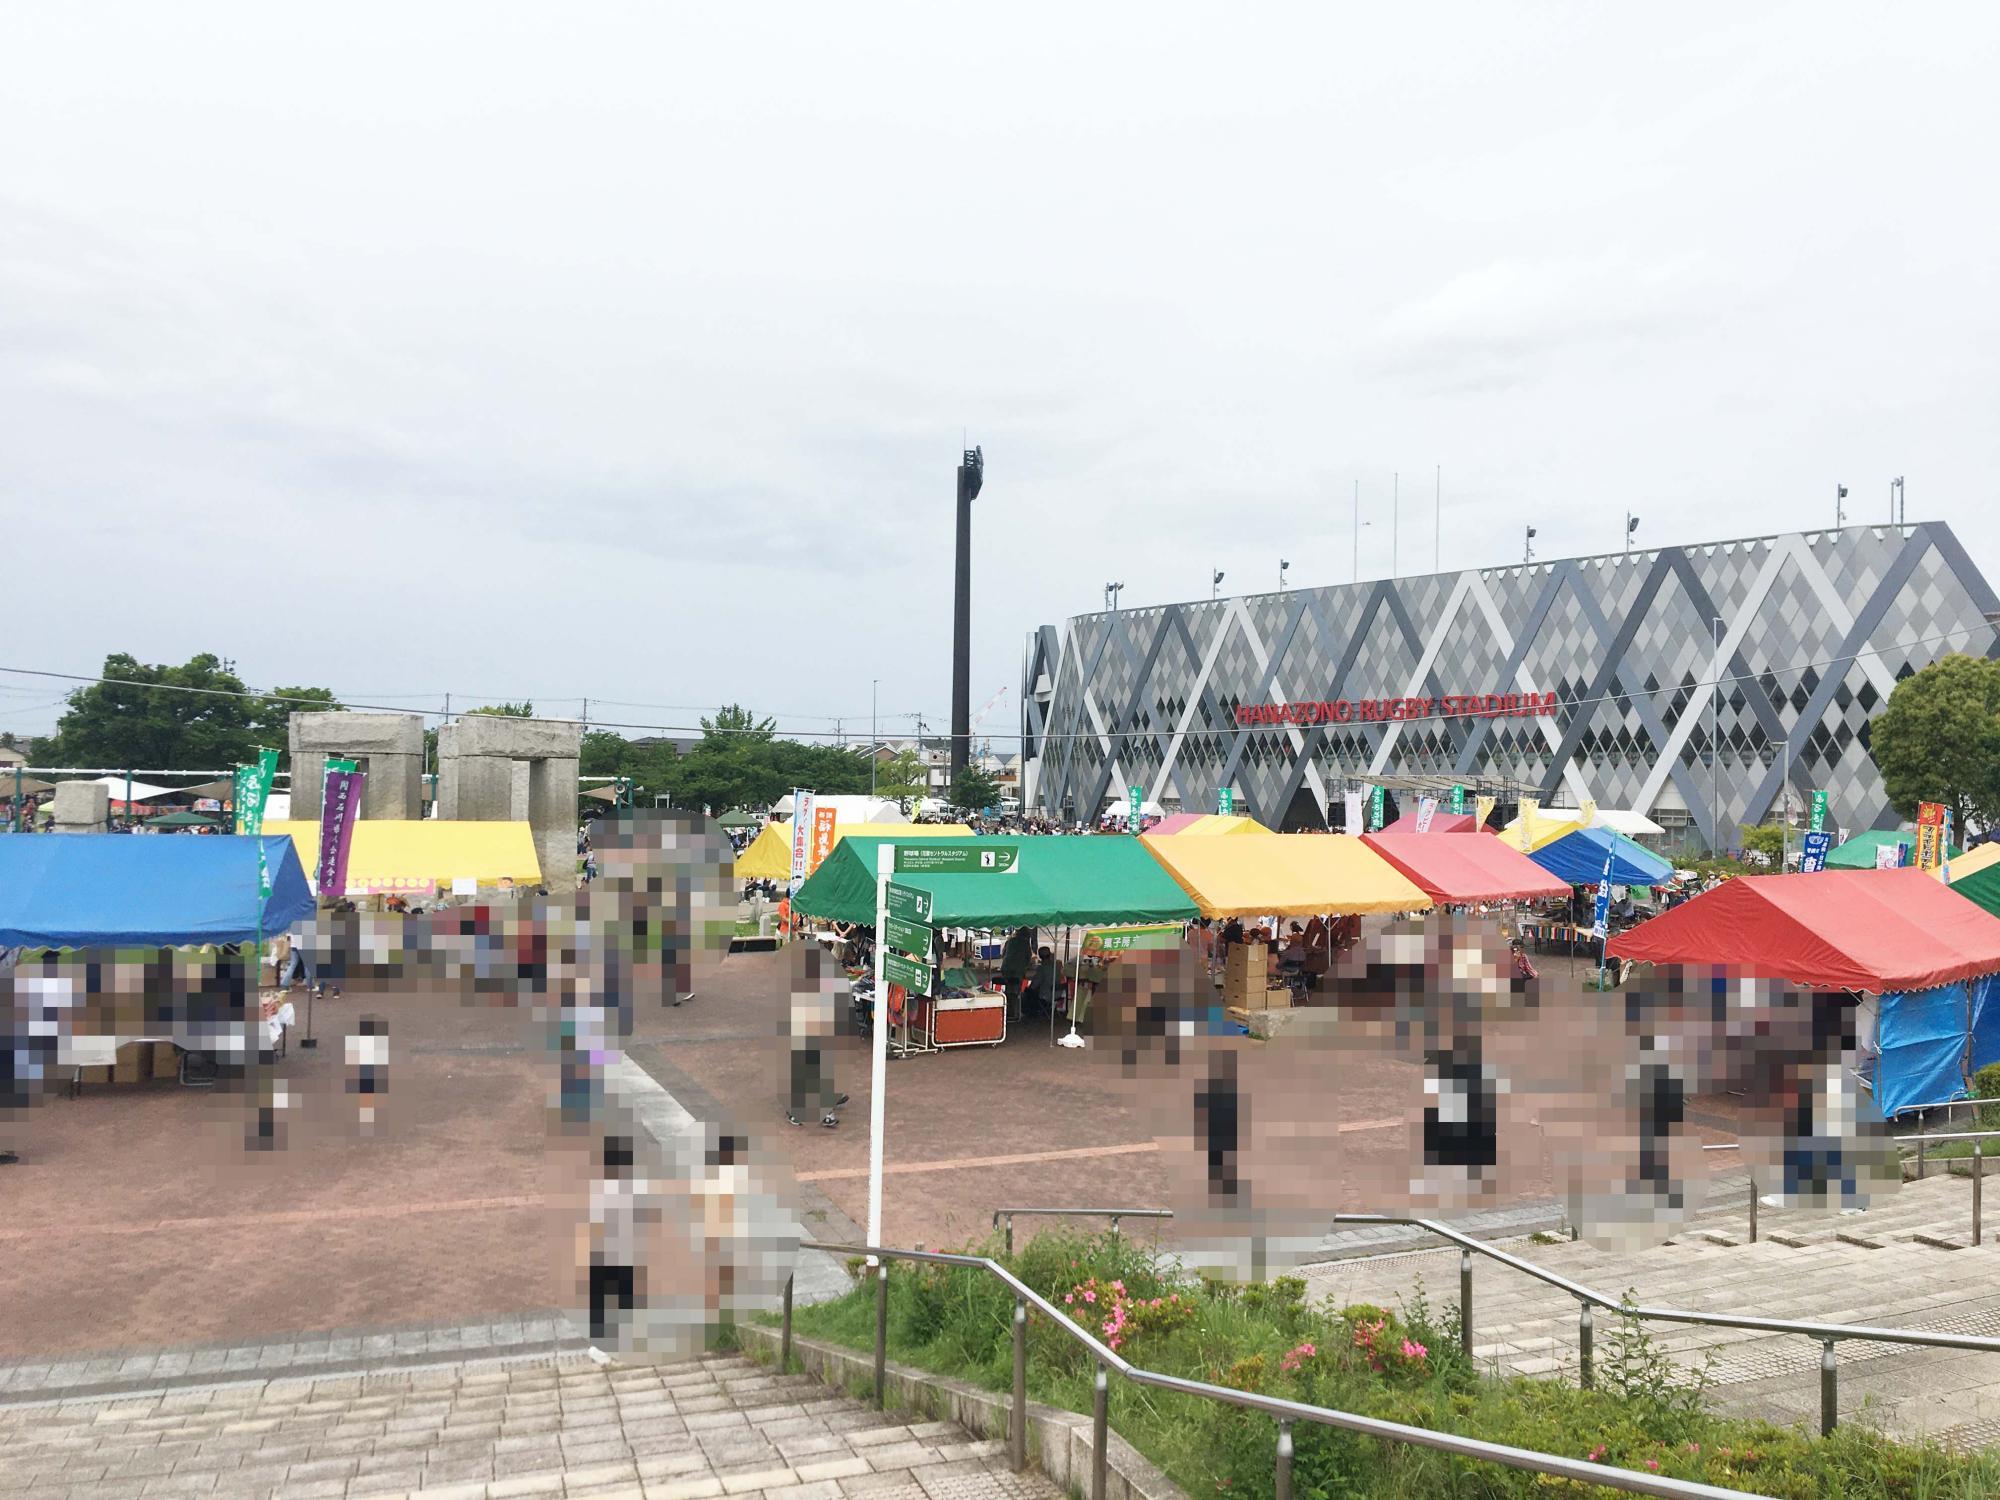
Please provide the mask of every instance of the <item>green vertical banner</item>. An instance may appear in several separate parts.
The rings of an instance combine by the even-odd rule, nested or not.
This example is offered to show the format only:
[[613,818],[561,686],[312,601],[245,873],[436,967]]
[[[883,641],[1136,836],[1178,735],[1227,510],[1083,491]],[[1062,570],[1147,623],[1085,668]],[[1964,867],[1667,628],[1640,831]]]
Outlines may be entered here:
[[1218,814],[1224,816],[1233,815],[1234,801],[1233,789],[1225,786],[1218,790]]
[[1377,784],[1370,793],[1368,819],[1370,831],[1378,831],[1384,826],[1386,797],[1385,789]]
[[1827,809],[1827,793],[1822,790],[1814,790],[1810,796],[1809,832],[1823,832]]
[[1454,785],[1450,795],[1449,809],[1454,815],[1463,814],[1466,810],[1466,789],[1461,785]]
[[1141,832],[1143,823],[1142,814],[1143,790],[1139,785],[1129,785],[1128,790],[1128,820],[1130,832],[1134,834]]

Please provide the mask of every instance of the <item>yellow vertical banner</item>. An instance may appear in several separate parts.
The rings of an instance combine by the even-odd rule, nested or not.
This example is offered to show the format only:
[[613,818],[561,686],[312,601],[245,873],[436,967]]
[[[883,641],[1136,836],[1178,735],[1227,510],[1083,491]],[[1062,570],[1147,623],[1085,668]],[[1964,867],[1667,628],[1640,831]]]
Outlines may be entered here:
[[1475,802],[1475,816],[1479,827],[1483,829],[1487,824],[1497,803],[1497,799],[1492,796],[1477,796]]
[[808,874],[815,870],[830,852],[833,846],[837,815],[837,808],[829,806],[814,808],[808,867]]

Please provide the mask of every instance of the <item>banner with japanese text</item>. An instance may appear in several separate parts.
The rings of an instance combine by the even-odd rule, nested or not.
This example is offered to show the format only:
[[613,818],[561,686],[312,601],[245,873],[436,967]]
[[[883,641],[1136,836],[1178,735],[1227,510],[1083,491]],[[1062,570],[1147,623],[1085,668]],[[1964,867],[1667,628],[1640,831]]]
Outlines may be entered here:
[[354,827],[359,818],[366,774],[349,762],[346,769],[336,769],[330,762],[325,776],[316,877],[318,893],[322,899],[336,899],[347,895],[347,877]]

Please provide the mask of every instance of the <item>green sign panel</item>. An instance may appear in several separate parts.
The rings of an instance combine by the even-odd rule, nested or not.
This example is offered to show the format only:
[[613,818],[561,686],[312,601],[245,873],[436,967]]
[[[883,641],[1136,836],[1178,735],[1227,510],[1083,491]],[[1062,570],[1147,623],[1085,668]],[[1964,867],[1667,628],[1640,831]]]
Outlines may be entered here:
[[912,995],[924,996],[931,994],[931,967],[926,963],[916,962],[893,952],[883,951],[884,976],[887,982],[898,985]]
[[1136,835],[1142,828],[1143,789],[1137,785],[1130,785],[1128,789],[1128,816],[1129,830]]
[[1229,787],[1223,787],[1218,790],[1218,813],[1225,816],[1233,814],[1234,806],[1234,798],[1233,789]]
[[[1019,850],[1015,847],[980,848],[974,841],[967,840],[964,847],[948,845],[896,847],[894,859],[896,873],[951,874],[982,873],[1004,873],[1015,868]],[[913,919],[927,922],[930,916],[926,913]],[[923,899],[930,901],[927,892]]]
[[1378,785],[1373,788],[1370,796],[1368,819],[1370,830],[1379,830],[1383,827],[1385,816],[1385,789]]
[[1462,814],[1466,811],[1465,800],[1466,796],[1465,789],[1462,785],[1455,785],[1451,791],[1449,807],[1452,814]]
[[1822,790],[1816,790],[1811,793],[1809,830],[1813,832],[1823,832],[1827,809],[1827,793]]
[[888,915],[907,922],[929,924],[932,915],[933,899],[930,892],[921,889],[890,882],[886,888],[886,906]]
[[918,960],[927,960],[931,957],[934,929],[928,926],[891,917],[886,921],[885,934],[890,947]]

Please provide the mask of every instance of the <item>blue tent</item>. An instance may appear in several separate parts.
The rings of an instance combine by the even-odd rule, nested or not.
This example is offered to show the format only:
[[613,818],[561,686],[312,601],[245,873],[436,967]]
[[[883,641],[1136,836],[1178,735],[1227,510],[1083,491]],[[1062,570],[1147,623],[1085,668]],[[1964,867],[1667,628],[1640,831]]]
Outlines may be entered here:
[[1626,837],[1604,827],[1582,827],[1528,853],[1528,857],[1550,873],[1573,885],[1594,885],[1604,877],[1607,852],[1611,858],[1611,884],[1649,886],[1665,882],[1673,876],[1671,864]]
[[[227,944],[253,940],[259,931],[257,843],[247,836],[126,836],[103,833],[0,836],[0,947],[110,948]],[[262,839],[272,889],[262,915],[262,932],[271,937],[314,913],[316,905],[290,837],[266,836]]]

